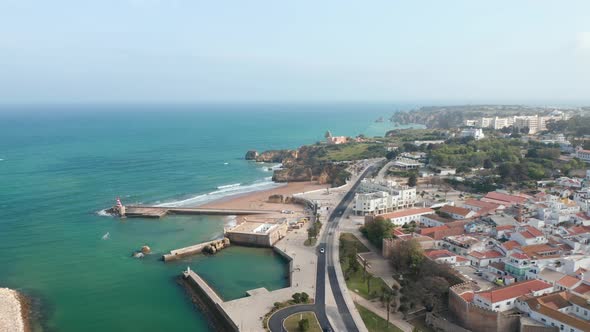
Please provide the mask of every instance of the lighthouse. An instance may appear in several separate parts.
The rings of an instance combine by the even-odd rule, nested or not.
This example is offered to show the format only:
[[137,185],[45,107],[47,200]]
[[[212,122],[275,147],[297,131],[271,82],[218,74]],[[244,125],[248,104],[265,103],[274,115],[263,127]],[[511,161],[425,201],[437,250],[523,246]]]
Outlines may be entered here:
[[118,212],[119,216],[124,217],[125,215],[125,207],[121,202],[120,198],[118,196],[116,199],[116,204],[115,208]]

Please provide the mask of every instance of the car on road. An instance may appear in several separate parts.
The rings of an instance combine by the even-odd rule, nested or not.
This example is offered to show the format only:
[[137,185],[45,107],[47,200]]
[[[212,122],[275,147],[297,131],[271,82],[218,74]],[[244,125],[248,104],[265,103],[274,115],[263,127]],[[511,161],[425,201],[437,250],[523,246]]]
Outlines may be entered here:
[[324,248],[320,248],[320,253],[323,254],[325,253],[325,249]]

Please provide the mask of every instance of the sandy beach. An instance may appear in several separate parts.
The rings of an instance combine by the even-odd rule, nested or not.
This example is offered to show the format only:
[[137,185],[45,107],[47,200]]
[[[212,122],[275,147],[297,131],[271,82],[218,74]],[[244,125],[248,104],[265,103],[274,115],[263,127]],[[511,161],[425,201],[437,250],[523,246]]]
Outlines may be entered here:
[[0,288],[0,331],[15,332],[26,332],[23,311],[20,300],[20,295],[16,291],[6,288]]
[[267,190],[253,192],[214,201],[201,206],[205,208],[220,208],[243,209],[274,210],[293,210],[293,204],[285,204],[269,203],[268,200],[269,196],[274,195],[282,195],[286,197],[297,193],[301,193],[321,189],[326,189],[329,185],[320,185],[314,182],[292,182],[279,187]]

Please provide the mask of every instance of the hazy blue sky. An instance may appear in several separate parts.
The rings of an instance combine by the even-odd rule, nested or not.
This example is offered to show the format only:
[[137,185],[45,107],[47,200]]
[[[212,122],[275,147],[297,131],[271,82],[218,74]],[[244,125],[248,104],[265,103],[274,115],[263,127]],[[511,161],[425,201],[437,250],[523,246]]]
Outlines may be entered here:
[[590,1],[484,1],[340,1],[178,0],[0,0],[0,103],[89,102],[311,101],[484,102],[590,102]]

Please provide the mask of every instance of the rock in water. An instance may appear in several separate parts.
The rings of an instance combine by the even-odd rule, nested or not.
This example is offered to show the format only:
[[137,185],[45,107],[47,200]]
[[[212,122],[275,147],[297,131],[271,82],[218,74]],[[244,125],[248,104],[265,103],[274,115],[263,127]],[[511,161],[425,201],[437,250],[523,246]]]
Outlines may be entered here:
[[255,150],[248,150],[245,156],[246,161],[247,160],[255,160],[258,156],[258,152]]
[[141,247],[141,253],[145,254],[143,255],[150,254],[151,252],[151,248],[149,246],[145,245]]
[[143,253],[139,252],[135,252],[133,255],[134,258],[143,258],[145,255]]

